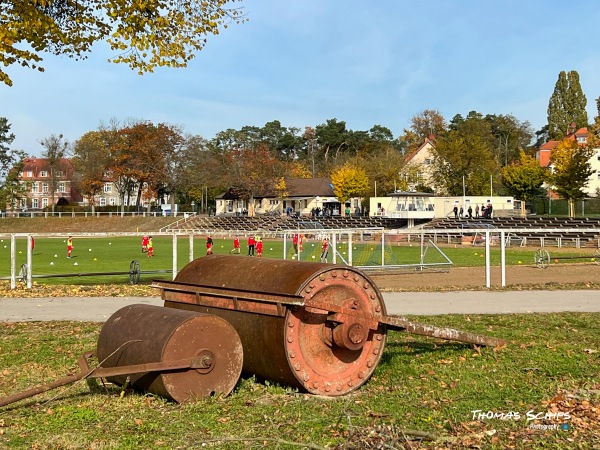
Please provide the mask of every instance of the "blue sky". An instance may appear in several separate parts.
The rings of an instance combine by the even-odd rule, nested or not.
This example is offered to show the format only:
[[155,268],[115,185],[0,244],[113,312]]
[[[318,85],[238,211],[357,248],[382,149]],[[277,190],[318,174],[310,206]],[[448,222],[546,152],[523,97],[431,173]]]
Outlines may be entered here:
[[428,2],[401,0],[305,0],[301,1],[245,0],[242,4],[250,21],[242,25],[234,25],[212,38],[186,69],[164,69],[140,77],[126,66],[106,63],[111,50],[99,43],[86,61],[75,61],[66,57],[44,56],[45,74],[13,66],[7,69],[15,86],[0,85],[0,116],[7,118],[16,137],[12,146],[37,156],[43,150],[39,142],[52,134],[62,134],[71,142],[111,120],[143,119],[182,126],[185,132],[211,139],[218,132],[229,128],[238,129],[246,125],[261,126],[274,119],[289,127],[315,126],[335,117],[353,130],[368,130],[374,125],[386,126],[397,137],[408,127],[413,116],[426,109],[439,110],[447,120],[473,110],[486,114],[511,114],[521,121],[529,121],[536,130],[546,124],[548,103],[560,71],[577,70],[587,102],[590,121],[597,115],[595,99],[600,98],[600,53],[597,49],[600,11],[595,1],[525,0],[433,0]]

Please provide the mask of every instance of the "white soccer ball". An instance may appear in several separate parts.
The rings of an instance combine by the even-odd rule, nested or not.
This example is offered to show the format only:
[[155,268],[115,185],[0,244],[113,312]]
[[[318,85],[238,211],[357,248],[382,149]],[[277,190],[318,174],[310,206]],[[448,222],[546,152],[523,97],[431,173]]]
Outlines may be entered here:
[[312,259],[315,259],[315,257],[316,256],[312,255]]
[[74,266],[77,266],[79,264],[76,262],[75,261]]
[[112,245],[112,243],[110,241],[108,245]]
[[59,256],[56,254],[53,256],[56,258]]
[[274,249],[272,248],[268,249],[271,251]]
[[54,265],[54,262],[50,262],[50,265]]
[[90,248],[87,250],[90,252],[93,250]]

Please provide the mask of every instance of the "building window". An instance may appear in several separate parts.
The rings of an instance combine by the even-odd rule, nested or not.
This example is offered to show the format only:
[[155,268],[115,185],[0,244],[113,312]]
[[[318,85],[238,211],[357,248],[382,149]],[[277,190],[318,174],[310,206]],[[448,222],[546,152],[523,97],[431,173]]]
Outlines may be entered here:
[[32,192],[35,193],[39,193],[40,191],[40,186],[38,182],[34,182],[32,186]]
[[35,209],[39,208],[39,202],[37,198],[33,198],[35,199],[32,199],[32,208],[36,208]]
[[48,198],[43,198],[42,201],[42,208],[46,208],[48,205]]
[[31,178],[33,175],[32,171],[27,171],[27,177]]
[[431,165],[431,159],[428,158],[424,160],[424,165]]
[[56,173],[56,177],[59,178],[63,177],[63,171],[57,171]]
[[65,187],[65,183],[63,182],[59,182],[58,184],[57,191],[61,193],[65,193],[66,192]]
[[106,199],[105,197],[101,197],[100,200],[100,206],[106,206]]
[[113,197],[112,196],[109,200],[109,204],[112,206],[116,205],[115,204],[115,198]]
[[48,183],[43,183],[42,186],[42,193],[48,193],[49,191]]
[[48,172],[46,171],[41,171],[40,174],[41,177],[46,177],[48,176]]
[[105,183],[104,186],[104,192],[106,193],[110,193],[112,191],[112,187],[110,183]]

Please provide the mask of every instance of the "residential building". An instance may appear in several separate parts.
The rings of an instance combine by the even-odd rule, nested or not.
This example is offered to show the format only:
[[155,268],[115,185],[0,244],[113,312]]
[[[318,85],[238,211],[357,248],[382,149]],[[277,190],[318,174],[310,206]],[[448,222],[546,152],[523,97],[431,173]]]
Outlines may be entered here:
[[81,202],[82,198],[79,192],[73,182],[74,174],[74,169],[70,160],[66,158],[62,158],[52,165],[47,158],[25,158],[23,169],[19,176],[20,182],[26,186],[28,197],[21,199],[20,209],[24,209],[39,210],[56,205],[58,206]]
[[[589,196],[596,196],[600,191],[600,148],[596,148],[594,153],[589,161],[592,169],[595,172],[589,177],[587,185],[584,189],[585,194]],[[552,171],[552,166],[550,162],[550,157],[553,151],[558,145],[560,141],[550,140],[543,144],[536,152],[536,158],[542,167],[547,167]],[[576,129],[575,124],[571,125],[570,133],[566,135],[566,139],[575,140],[579,145],[584,145],[588,142],[589,133],[587,127]],[[553,198],[557,198],[554,194]]]
[[330,180],[326,178],[310,178],[306,179],[296,178],[285,178],[285,193],[281,194],[274,191],[256,194],[253,199],[253,204],[249,205],[247,200],[242,198],[231,189],[216,197],[216,215],[227,214],[235,214],[240,215],[252,210],[257,214],[279,213],[299,215],[337,215],[344,214],[349,207],[351,214],[355,215],[360,213],[361,198],[352,198],[343,205],[339,202],[334,193]]
[[419,184],[430,187],[436,191],[435,181],[433,175],[432,167],[435,147],[433,141],[433,136],[425,139],[424,143],[416,149],[405,158],[406,168],[407,168],[406,172],[416,176],[416,180],[409,180],[409,190],[411,190],[412,185]]

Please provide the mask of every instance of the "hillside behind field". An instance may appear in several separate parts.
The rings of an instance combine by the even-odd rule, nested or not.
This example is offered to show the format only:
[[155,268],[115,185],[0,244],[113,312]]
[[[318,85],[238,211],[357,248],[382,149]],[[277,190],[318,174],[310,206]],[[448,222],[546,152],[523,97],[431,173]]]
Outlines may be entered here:
[[156,232],[161,228],[174,222],[177,219],[170,217],[150,217],[134,216],[124,217],[114,216],[112,217],[59,217],[39,218],[41,217],[3,218],[0,219],[0,233],[51,233],[104,232]]

